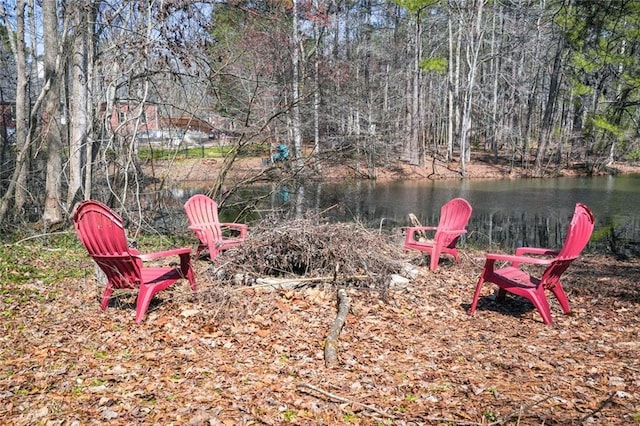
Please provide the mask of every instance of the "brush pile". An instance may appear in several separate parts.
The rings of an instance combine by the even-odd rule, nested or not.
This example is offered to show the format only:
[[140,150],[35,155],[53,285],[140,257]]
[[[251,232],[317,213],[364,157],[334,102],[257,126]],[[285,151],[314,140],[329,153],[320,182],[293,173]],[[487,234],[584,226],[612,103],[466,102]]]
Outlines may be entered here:
[[297,219],[267,219],[250,228],[247,240],[238,248],[227,251],[213,261],[213,270],[219,280],[231,279],[239,274],[251,277],[304,278],[310,281],[314,278],[325,280],[330,277],[342,285],[349,283],[364,283],[372,288],[388,284],[391,274],[402,274],[406,264],[405,255],[402,250],[402,244],[397,235],[367,229],[356,223],[327,223],[316,216]]

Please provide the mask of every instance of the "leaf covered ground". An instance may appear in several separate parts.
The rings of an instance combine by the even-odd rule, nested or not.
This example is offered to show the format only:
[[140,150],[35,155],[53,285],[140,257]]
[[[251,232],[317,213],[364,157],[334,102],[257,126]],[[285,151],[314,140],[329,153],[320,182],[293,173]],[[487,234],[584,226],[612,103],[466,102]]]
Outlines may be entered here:
[[[306,227],[300,222],[286,231],[252,229],[246,248],[229,251],[211,262],[205,259],[195,261],[199,290],[194,294],[184,281],[156,295],[144,323],[133,322],[135,296],[119,292],[106,312],[97,310],[101,289],[96,282],[93,263],[76,243],[63,246],[35,244],[4,245],[1,275],[0,416],[7,425],[55,424],[281,425],[441,425],[507,424],[511,425],[640,424],[640,338],[638,330],[640,306],[639,259],[616,260],[604,255],[585,254],[566,273],[565,285],[574,313],[563,316],[556,302],[552,302],[553,326],[544,325],[530,303],[513,297],[500,304],[492,299],[493,286],[487,284],[475,315],[466,314],[483,262],[482,252],[463,247],[460,264],[444,259],[436,272],[430,271],[419,254],[401,252],[401,235],[379,236],[377,232],[346,228]],[[325,339],[336,315],[337,288],[346,288],[351,307],[338,341],[339,366],[327,369],[323,357]],[[304,277],[332,277],[318,283],[303,280],[296,288],[278,289],[231,277],[266,274],[283,279],[300,272],[300,265],[306,266]],[[388,284],[392,274],[402,274],[407,263],[418,273],[407,283]],[[312,238],[315,228],[325,237]],[[369,280],[356,278],[362,274],[377,278]]]

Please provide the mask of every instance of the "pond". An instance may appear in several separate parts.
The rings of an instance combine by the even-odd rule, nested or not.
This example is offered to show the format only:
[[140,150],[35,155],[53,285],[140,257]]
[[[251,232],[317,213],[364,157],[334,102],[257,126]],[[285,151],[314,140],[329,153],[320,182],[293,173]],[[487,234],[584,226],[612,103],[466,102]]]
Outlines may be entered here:
[[[284,216],[301,215],[310,211],[319,212],[330,221],[357,221],[370,228],[387,228],[409,226],[409,213],[414,213],[423,225],[437,225],[441,206],[452,198],[463,197],[471,203],[473,211],[465,241],[481,248],[498,247],[509,249],[519,246],[561,247],[576,202],[587,204],[597,219],[591,245],[607,250],[612,243],[634,248],[640,241],[640,175],[622,175],[617,176],[547,179],[410,181],[386,183],[369,182],[339,183],[305,183],[294,186],[265,185],[243,191],[241,196],[249,199],[261,194],[265,198],[257,207],[262,216],[272,211]],[[223,209],[220,215],[231,221],[236,211]],[[180,197],[183,203],[191,194],[204,191],[181,191]]]

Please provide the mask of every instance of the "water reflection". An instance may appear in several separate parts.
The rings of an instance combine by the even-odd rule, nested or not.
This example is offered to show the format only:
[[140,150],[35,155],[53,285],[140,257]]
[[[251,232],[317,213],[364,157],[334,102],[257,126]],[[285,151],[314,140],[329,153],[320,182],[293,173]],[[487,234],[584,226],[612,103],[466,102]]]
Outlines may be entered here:
[[[474,209],[469,225],[468,242],[481,247],[496,247],[513,248],[520,245],[529,246],[557,247],[562,245],[576,202],[586,203],[593,211],[596,217],[595,239],[606,245],[606,234],[613,228],[620,239],[635,242],[640,241],[640,176],[607,176],[609,177],[470,181],[398,182],[383,184],[372,182],[360,182],[345,184],[301,184],[296,188],[286,187],[286,196],[275,197],[268,208],[298,215],[308,210],[325,211],[324,216],[336,221],[358,221],[370,227],[389,226],[405,226],[409,224],[408,213],[414,213],[423,224],[437,224],[441,205],[455,197],[467,198]],[[263,191],[283,191],[285,188],[263,187]],[[308,193],[314,197],[304,197]]]
[[[321,212],[323,217],[333,221],[357,221],[372,228],[387,227],[400,227],[409,225],[408,213],[414,213],[423,225],[437,224],[441,206],[451,198],[464,197],[472,204],[473,210],[466,242],[482,248],[497,248],[510,249],[521,246],[561,247],[576,202],[586,203],[596,216],[596,226],[591,247],[598,246],[600,250],[606,245],[612,228],[620,240],[636,243],[640,242],[640,176],[609,177],[470,181],[413,181],[388,183],[362,182],[336,184],[307,182],[298,184],[268,185],[244,188],[225,204],[221,210],[221,220],[235,221],[247,203],[251,203],[251,214],[243,219],[249,222],[271,214],[277,214],[283,217],[302,216],[308,211]],[[182,190],[171,194],[182,205],[192,193],[205,192],[197,190]]]

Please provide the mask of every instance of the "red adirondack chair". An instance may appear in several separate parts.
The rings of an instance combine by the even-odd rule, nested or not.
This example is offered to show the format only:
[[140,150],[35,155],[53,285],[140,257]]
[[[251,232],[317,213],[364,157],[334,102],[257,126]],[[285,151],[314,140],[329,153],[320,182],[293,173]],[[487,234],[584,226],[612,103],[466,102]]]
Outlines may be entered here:
[[[188,228],[194,232],[198,238],[200,242],[196,251],[196,259],[204,249],[208,249],[210,260],[214,259],[223,251],[237,246],[243,243],[247,236],[249,226],[245,224],[220,222],[218,216],[218,207],[216,201],[202,194],[196,194],[185,203],[184,208],[190,225]],[[237,235],[234,236],[226,235],[229,230],[234,230]]]
[[[191,248],[184,248],[145,254],[141,254],[135,249],[129,246],[121,217],[105,205],[97,201],[90,200],[79,203],[73,215],[74,226],[78,236],[90,255],[106,275],[107,281],[101,303],[102,311],[107,308],[114,289],[129,289],[138,291],[135,320],[140,323],[146,314],[151,300],[156,293],[170,286],[178,280],[185,278],[189,281],[191,287],[195,292],[196,284],[191,262]],[[180,260],[180,267],[145,267],[142,261],[164,258],[177,255]]]
[[[455,261],[459,262],[458,252],[456,246],[460,236],[467,232],[466,228],[472,212],[472,207],[464,198],[455,198],[444,204],[442,207],[438,226],[415,226],[406,228],[406,232],[404,246],[404,250],[418,250],[430,254],[430,268],[432,271],[437,269],[438,264],[441,254],[448,254],[454,257]],[[426,240],[420,236],[432,231],[436,231],[433,240]]]
[[[485,254],[486,261],[475,291],[472,303],[468,313],[472,314],[476,309],[479,296],[484,282],[491,282],[499,286],[497,300],[503,300],[507,292],[524,297],[532,302],[541,315],[545,324],[552,324],[550,308],[545,291],[550,290],[555,296],[565,314],[570,312],[569,302],[563,289],[560,278],[563,273],[580,254],[587,244],[591,236],[594,226],[594,216],[587,206],[577,202],[564,244],[561,251],[541,248],[521,247],[515,250],[515,255]],[[547,266],[540,278],[534,277],[520,268],[521,263]],[[499,269],[495,269],[495,261],[510,261],[510,265]],[[528,254],[539,257],[524,256]]]

